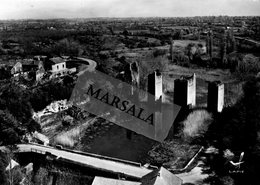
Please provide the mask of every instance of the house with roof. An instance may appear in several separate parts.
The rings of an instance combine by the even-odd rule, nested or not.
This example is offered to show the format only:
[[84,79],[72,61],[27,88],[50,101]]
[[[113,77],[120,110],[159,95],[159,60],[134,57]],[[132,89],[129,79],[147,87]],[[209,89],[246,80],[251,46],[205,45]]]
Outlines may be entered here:
[[17,62],[12,68],[11,70],[11,74],[15,76],[17,76],[17,74],[19,74],[23,72],[23,67],[21,62]]
[[49,60],[51,64],[51,68],[52,76],[55,77],[62,76],[66,74],[67,73],[66,62],[63,58],[59,57],[53,57],[55,58],[50,58]]
[[18,59],[13,62],[14,64],[12,68],[11,69],[11,74],[15,77],[19,76],[21,75],[25,77],[25,79],[29,79],[29,76],[33,77],[34,80],[35,78],[35,73],[38,67],[39,66],[33,63],[35,62],[31,59]]

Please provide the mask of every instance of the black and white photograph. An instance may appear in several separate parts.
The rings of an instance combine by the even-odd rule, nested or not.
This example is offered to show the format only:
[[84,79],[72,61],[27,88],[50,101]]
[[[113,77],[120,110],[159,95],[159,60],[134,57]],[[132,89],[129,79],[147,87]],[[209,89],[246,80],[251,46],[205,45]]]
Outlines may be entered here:
[[0,185],[260,185],[260,0],[0,0]]

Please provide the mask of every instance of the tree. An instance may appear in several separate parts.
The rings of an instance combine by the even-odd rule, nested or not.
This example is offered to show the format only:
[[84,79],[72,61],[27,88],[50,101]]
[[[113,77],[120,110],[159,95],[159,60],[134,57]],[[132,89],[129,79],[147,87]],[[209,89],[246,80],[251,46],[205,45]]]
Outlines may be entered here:
[[186,46],[185,50],[186,50],[187,57],[188,56],[190,61],[192,62],[193,60],[194,55],[197,53],[197,47],[194,43],[190,43]]
[[10,70],[7,69],[3,67],[1,67],[0,70],[0,80],[9,79],[11,76]]
[[[214,140],[217,139],[218,143],[218,147],[222,152],[226,149],[230,149],[233,151],[241,151],[245,152],[245,157],[246,165],[245,172],[241,178],[234,178],[236,184],[260,184],[259,174],[257,174],[260,169],[259,165],[260,159],[260,139],[259,135],[260,131],[260,111],[259,107],[260,101],[260,77],[253,77],[246,82],[243,88],[244,94],[242,98],[232,107],[225,108],[221,114],[216,117],[215,124],[210,128],[211,132],[207,134]],[[217,174],[223,175],[224,162],[222,163],[220,162],[218,167],[210,166],[215,170]]]
[[28,121],[29,117],[30,119],[32,115],[31,111],[32,109],[30,102],[28,101],[29,93],[20,86],[17,85],[13,83],[10,83],[2,89],[0,90],[2,93],[0,97],[2,100],[1,105],[0,103],[0,108],[4,109],[8,109],[8,110],[11,114],[15,116],[18,121],[24,122]]
[[19,142],[20,141],[20,137],[18,137],[24,134],[24,133],[20,125],[16,119],[7,111],[4,111],[0,110],[0,140],[2,143],[2,145],[11,145]]
[[22,87],[12,83],[4,86],[0,89],[0,126],[2,133],[0,137],[4,142],[11,142],[6,144],[11,144],[16,143],[20,141],[20,136],[23,135],[26,130],[29,131],[39,130],[40,128],[39,124],[32,119],[32,113],[33,111],[31,103],[31,98],[34,94],[28,91]]
[[174,43],[171,37],[170,39],[170,51],[169,49],[170,55],[170,59],[172,63],[173,61],[173,56],[174,58],[173,53],[173,43]]
[[222,65],[224,65],[225,67],[226,63],[227,58],[226,60],[227,50],[227,32],[228,34],[227,30],[224,30],[223,36],[222,37],[221,50],[220,55],[221,53],[221,61]]
[[243,79],[247,78],[249,76],[256,75],[260,70],[259,58],[251,54],[247,54],[242,58],[243,59],[238,61],[238,66],[236,70],[237,75],[241,77]]
[[7,184],[7,177],[5,171],[6,165],[7,167],[8,161],[6,155],[2,152],[0,150],[0,184],[3,185]]
[[66,39],[63,39],[57,42],[53,47],[53,52],[58,55],[63,55],[78,56],[81,49],[82,49],[80,45],[77,41],[70,39],[64,38]]

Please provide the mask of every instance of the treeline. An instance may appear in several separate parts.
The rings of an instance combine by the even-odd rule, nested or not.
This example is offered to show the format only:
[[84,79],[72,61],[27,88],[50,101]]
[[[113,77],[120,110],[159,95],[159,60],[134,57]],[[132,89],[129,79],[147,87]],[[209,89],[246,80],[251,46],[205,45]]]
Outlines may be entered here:
[[17,31],[1,32],[0,35],[3,40],[5,40],[10,39],[19,42],[23,42],[24,40],[28,40],[38,42],[46,41],[51,40],[56,41],[60,40],[64,38],[73,38],[82,36],[91,35],[91,36],[96,35],[94,32],[81,31],[73,30],[75,31],[59,30],[45,30],[41,29],[43,30],[33,30],[21,31]]
[[[169,58],[170,62],[174,63],[181,66],[188,67],[192,65],[190,64],[195,64],[202,67],[218,68],[225,69],[230,69],[230,71],[235,74],[234,75],[243,80],[245,80],[249,77],[254,76],[259,72],[260,72],[260,66],[259,57],[252,54],[245,53],[233,52],[227,55],[224,61],[219,57],[215,56],[210,61],[210,57],[203,50],[203,45],[201,44],[189,43],[184,49],[183,51],[171,51],[172,47],[170,50],[170,54]],[[153,54],[157,54],[157,52]]]
[[82,45],[77,41],[72,38],[61,38],[63,39],[53,42],[49,43],[47,42],[35,43],[31,41],[26,40],[23,42],[23,46],[24,52],[21,54],[25,56],[30,55],[37,55],[56,56],[64,55],[69,56],[77,56],[83,54],[83,53],[85,49],[83,45]]
[[[103,39],[104,35],[96,30],[89,30],[85,31],[71,30],[70,31],[64,30],[29,30],[25,31],[18,31],[4,32],[0,33],[1,38],[3,43],[10,41],[16,42],[20,44],[22,49],[18,55],[26,56],[29,55],[75,55],[92,55],[96,52],[99,52],[105,44]],[[112,39],[117,39],[127,47],[130,48],[135,48],[152,47],[164,45],[169,43],[169,37],[176,39],[182,39],[182,33],[180,30],[170,34],[165,34],[141,33],[132,37],[127,31],[120,36],[120,34]],[[153,38],[158,41],[148,42],[148,38]],[[144,37],[141,39],[137,37]],[[125,35],[125,37],[122,36]]]
[[[20,43],[23,50],[17,55],[25,56],[30,55],[68,55],[75,56],[83,54],[84,50],[88,49],[92,49],[92,47],[99,47],[95,43],[96,39],[98,38],[94,31],[80,31],[74,30],[76,31],[54,30],[28,30],[30,31],[9,32],[2,32],[0,35],[3,43],[10,41]],[[89,45],[91,47],[84,48]],[[92,43],[88,41],[93,40]],[[91,38],[94,37],[94,40]]]

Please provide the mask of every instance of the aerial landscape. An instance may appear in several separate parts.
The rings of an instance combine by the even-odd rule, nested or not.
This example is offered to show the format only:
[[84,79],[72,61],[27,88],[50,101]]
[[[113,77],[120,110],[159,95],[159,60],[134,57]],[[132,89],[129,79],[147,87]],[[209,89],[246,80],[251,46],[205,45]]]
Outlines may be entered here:
[[0,0],[0,185],[236,185],[260,185],[260,0],[221,0],[217,1],[201,0],[161,0],[135,0],[131,1],[121,0],[38,0]]

